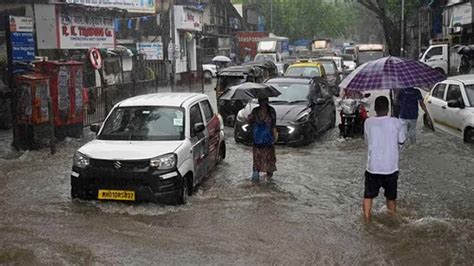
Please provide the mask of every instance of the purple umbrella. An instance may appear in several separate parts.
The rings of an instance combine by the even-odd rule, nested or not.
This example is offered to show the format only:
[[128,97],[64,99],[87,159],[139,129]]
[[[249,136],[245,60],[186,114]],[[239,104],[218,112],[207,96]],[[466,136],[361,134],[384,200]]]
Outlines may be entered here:
[[343,80],[339,86],[344,89],[361,91],[372,90],[378,90],[401,89],[412,87],[422,87],[431,86],[438,82],[447,79],[444,75],[438,71],[421,62],[409,59],[388,56],[383,58],[367,62],[356,69]]

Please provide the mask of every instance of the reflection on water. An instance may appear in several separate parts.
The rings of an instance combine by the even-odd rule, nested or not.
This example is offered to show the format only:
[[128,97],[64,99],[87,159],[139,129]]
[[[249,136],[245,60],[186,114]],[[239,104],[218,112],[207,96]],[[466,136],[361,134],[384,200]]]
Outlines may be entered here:
[[228,129],[228,155],[226,160],[197,190],[187,206],[167,206],[156,204],[126,204],[118,202],[71,201],[69,179],[72,152],[83,142],[75,140],[59,145],[57,154],[50,156],[47,150],[25,152],[18,156],[1,161],[0,206],[4,215],[0,224],[0,263],[36,264],[69,263],[89,264],[93,263],[150,264],[159,261],[164,264],[178,263],[293,264],[431,264],[435,265],[454,264],[472,265],[474,245],[473,147],[453,138],[420,129],[419,144],[404,148],[401,157],[401,172],[399,182],[399,211],[394,217],[386,211],[383,196],[375,200],[373,223],[364,226],[361,219],[361,201],[366,153],[366,147],[361,139],[339,140],[336,130],[331,131],[309,146],[300,148],[277,147],[278,169],[272,181],[255,184],[248,181],[251,171],[251,148],[233,143],[232,130]]

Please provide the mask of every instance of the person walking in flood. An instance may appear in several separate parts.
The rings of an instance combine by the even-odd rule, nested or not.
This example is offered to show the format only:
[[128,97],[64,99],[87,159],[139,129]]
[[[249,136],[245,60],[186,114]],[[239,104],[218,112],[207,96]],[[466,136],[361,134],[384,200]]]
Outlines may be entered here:
[[365,174],[365,183],[363,205],[363,214],[365,222],[370,222],[373,198],[377,197],[381,186],[384,190],[384,194],[388,210],[393,213],[396,211],[397,185],[399,169],[399,147],[406,141],[405,132],[399,119],[388,116],[389,110],[389,102],[387,97],[383,96],[376,97],[374,108],[377,116],[368,118],[365,123],[365,140],[368,147],[368,153],[367,166]]
[[268,98],[261,99],[258,99],[259,105],[258,107],[254,108],[248,118],[248,121],[253,133],[253,173],[251,179],[254,183],[260,181],[260,172],[266,172],[266,176],[268,180],[272,178],[273,174],[276,170],[276,162],[275,149],[274,145],[277,139],[276,122],[276,112],[269,104]]
[[401,89],[398,95],[398,100],[400,107],[399,117],[402,123],[405,133],[411,144],[416,143],[416,128],[419,111],[418,105],[420,105],[424,112],[428,114],[426,107],[423,101],[422,93],[417,89],[413,88]]

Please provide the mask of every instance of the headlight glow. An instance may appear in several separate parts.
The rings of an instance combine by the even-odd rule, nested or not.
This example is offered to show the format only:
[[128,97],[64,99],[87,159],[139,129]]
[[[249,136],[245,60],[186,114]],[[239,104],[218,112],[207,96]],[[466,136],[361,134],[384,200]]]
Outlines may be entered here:
[[88,166],[89,164],[89,158],[83,154],[79,152],[75,152],[74,156],[73,157],[73,165],[80,168],[84,168]]
[[172,153],[168,154],[167,154],[154,158],[153,157],[150,161],[150,167],[153,167],[162,170],[172,169],[172,168],[176,167],[177,158],[176,154]]
[[288,130],[289,130],[288,133],[291,134],[295,131],[295,128],[291,126],[287,126]]
[[248,126],[250,125],[246,124],[241,127],[244,132],[247,132],[248,130]]

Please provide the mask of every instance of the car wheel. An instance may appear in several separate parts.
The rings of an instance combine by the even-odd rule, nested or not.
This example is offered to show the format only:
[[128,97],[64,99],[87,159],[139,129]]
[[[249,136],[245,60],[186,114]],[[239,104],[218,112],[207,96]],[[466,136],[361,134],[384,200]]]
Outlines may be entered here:
[[224,140],[221,145],[220,144],[218,159],[217,163],[219,164],[220,163],[225,159],[226,155],[226,145]]
[[188,202],[188,198],[190,194],[189,185],[189,177],[187,176],[186,175],[183,179],[182,186],[178,195],[177,196],[177,204],[182,205],[184,205]]
[[333,115],[330,126],[331,130],[333,128],[335,128],[336,124],[336,112],[334,112]]
[[308,145],[310,144],[314,141],[316,132],[315,128],[313,126],[309,126],[311,127],[304,133],[304,139],[305,139],[303,143],[304,145]]
[[464,141],[468,143],[473,143],[474,145],[474,128],[467,128],[465,131],[464,137]]
[[430,130],[434,131],[434,126],[432,121],[430,117],[425,113],[423,116],[423,120],[424,126],[430,129]]

